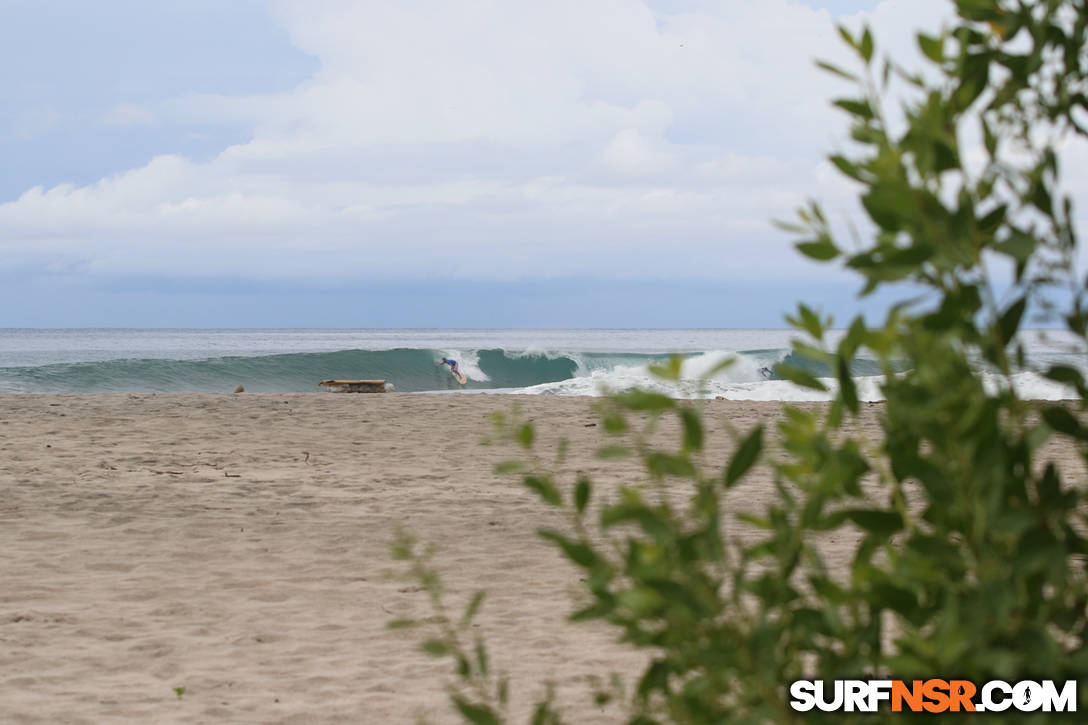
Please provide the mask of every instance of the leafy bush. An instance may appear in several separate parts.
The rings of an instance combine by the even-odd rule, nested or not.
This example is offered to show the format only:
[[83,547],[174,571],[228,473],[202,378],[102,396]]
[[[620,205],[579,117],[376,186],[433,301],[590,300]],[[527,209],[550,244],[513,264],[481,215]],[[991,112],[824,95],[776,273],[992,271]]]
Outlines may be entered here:
[[[1055,434],[1088,460],[1088,430],[1083,421],[1087,388],[1082,370],[1053,365],[1043,374],[1075,391],[1075,403],[1038,405],[1020,399],[1013,375],[1029,365],[1019,334],[1026,318],[1061,323],[1082,345],[1086,340],[1086,280],[1077,278],[1072,202],[1058,188],[1059,148],[1069,135],[1088,136],[1088,9],[1083,1],[957,0],[957,22],[940,36],[917,36],[930,67],[923,76],[878,59],[871,32],[841,34],[860,59],[858,73],[822,64],[858,87],[857,95],[833,102],[851,117],[852,151],[830,157],[836,168],[855,182],[875,232],[847,253],[817,202],[807,206],[787,229],[802,236],[797,249],[819,262],[840,261],[864,279],[863,295],[902,282],[914,297],[892,307],[878,327],[854,318],[834,345],[827,340],[832,322],[802,304],[789,322],[803,334],[794,355],[825,364],[838,380],[831,387],[798,367],[779,366],[779,375],[801,386],[829,391],[833,402],[822,408],[787,407],[777,431],[737,431],[733,456],[720,468],[704,463],[706,424],[703,404],[636,390],[612,395],[601,404],[602,428],[617,438],[601,455],[638,455],[651,483],[601,493],[587,477],[565,482],[535,458],[532,424],[506,419],[507,434],[531,455],[515,468],[527,487],[570,518],[569,528],[539,532],[582,572],[587,603],[571,620],[601,620],[616,628],[624,641],[653,653],[636,686],[631,723],[790,722],[803,717],[789,709],[787,689],[793,680],[893,675],[905,679],[950,675],[974,681],[1031,679],[1079,680],[1078,700],[1088,703],[1088,584],[1084,481],[1070,482],[1040,451]],[[463,682],[455,691],[456,706],[469,722],[500,722],[506,685],[490,683],[483,644],[470,653],[443,614],[444,628],[427,650],[456,659]],[[725,538],[722,497],[756,466],[769,466],[776,496],[766,510],[729,525],[746,527],[748,544]],[[856,425],[861,405],[849,370],[861,349],[878,360],[885,374],[879,438],[869,440]],[[837,532],[855,537],[848,570],[837,572],[822,559],[819,539]],[[655,446],[645,427],[675,417],[683,441],[675,448]],[[440,602],[436,575],[403,539],[399,549]],[[889,120],[882,105],[896,86],[909,89],[902,119]],[[550,700],[538,708],[535,722],[558,721]],[[978,138],[982,163],[966,163],[969,138]],[[884,711],[866,721],[911,719]],[[656,372],[677,379],[677,363]],[[813,712],[804,721],[844,718]]]

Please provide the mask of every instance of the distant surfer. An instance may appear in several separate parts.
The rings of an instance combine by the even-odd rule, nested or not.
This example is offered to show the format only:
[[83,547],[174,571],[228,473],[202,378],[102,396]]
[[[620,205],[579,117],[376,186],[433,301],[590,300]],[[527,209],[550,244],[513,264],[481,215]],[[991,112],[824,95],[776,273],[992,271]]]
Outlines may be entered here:
[[758,372],[766,379],[771,379],[773,376],[773,371],[766,367],[761,367]]
[[462,385],[467,384],[467,378],[458,370],[458,363],[454,360],[443,357],[442,362],[438,365],[449,365],[451,373],[458,382]]

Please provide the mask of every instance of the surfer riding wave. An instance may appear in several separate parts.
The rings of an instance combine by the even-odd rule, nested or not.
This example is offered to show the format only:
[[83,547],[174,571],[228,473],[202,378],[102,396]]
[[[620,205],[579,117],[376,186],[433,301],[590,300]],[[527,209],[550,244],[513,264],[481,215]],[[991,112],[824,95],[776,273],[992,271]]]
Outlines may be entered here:
[[443,357],[441,363],[438,365],[449,365],[451,373],[461,386],[467,383],[467,378],[458,368],[458,363],[454,360]]

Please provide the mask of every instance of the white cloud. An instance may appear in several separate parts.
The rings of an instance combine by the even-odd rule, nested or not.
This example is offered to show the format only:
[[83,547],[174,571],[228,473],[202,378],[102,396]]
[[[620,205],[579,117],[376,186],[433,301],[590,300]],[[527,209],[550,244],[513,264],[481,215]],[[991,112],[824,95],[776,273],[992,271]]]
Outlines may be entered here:
[[622,175],[631,176],[646,176],[658,173],[669,167],[674,159],[670,154],[657,150],[645,136],[633,129],[624,129],[616,134],[607,144],[601,154],[601,159],[608,168]]
[[[640,1],[512,3],[507,0],[384,2],[327,1],[310,3],[282,2],[276,10],[295,44],[321,62],[317,74],[289,92],[238,97],[189,95],[155,109],[118,105],[104,120],[121,124],[151,123],[160,115],[247,123],[253,138],[201,163],[170,155],[90,185],[32,189],[0,208],[0,250],[86,261],[92,271],[165,274],[246,273],[264,277],[433,275],[497,277],[604,274],[741,278],[810,276],[815,268],[783,252],[790,242],[771,229],[770,219],[785,217],[809,195],[831,194],[833,203],[847,204],[848,186],[829,186],[820,158],[844,136],[844,123],[827,104],[842,85],[814,69],[812,58],[843,55],[828,13],[786,0],[705,3],[698,12],[656,13]],[[906,36],[905,18],[934,28],[946,7],[938,0],[885,4],[868,16],[880,36]]]

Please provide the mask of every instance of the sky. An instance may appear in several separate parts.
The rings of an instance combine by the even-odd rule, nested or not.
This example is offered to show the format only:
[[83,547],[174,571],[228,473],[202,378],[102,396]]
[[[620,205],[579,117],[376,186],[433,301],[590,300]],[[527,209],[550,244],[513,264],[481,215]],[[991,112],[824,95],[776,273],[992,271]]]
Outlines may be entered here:
[[771,221],[788,218],[809,197],[819,198],[837,220],[857,216],[855,193],[824,160],[846,141],[846,122],[828,102],[850,88],[814,68],[814,57],[850,64],[834,25],[870,23],[882,48],[909,59],[915,28],[937,29],[949,12],[946,0],[741,0],[365,1],[185,0],[0,0],[0,327],[777,327],[801,299],[842,317],[857,309],[857,279],[803,259]]

